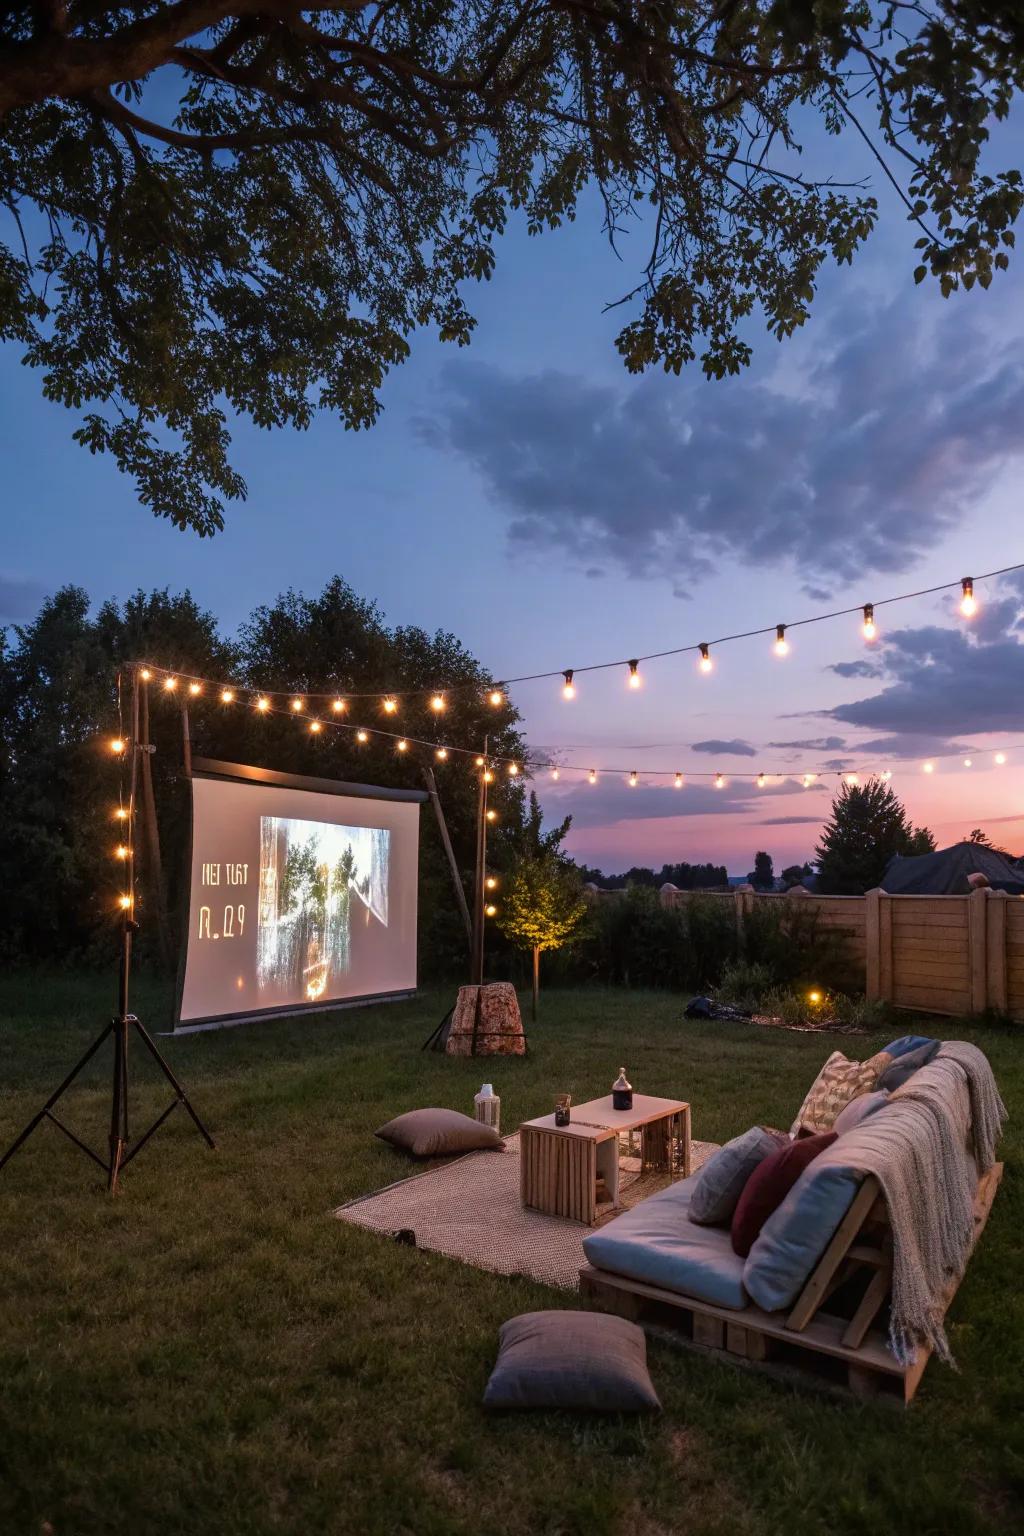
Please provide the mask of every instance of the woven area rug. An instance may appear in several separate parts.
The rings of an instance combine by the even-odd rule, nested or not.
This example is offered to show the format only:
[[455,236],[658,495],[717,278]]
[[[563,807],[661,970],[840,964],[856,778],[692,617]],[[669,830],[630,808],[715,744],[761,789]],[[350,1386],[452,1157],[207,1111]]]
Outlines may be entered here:
[[[520,1203],[519,1133],[506,1138],[504,1153],[477,1151],[444,1166],[411,1177],[341,1206],[334,1213],[338,1219],[388,1235],[405,1228],[415,1232],[416,1245],[499,1274],[522,1274],[551,1285],[577,1290],[579,1271],[585,1260],[581,1242],[593,1227],[523,1209]],[[638,1160],[621,1159],[620,1205],[598,1217],[598,1226],[668,1184],[665,1174],[640,1175]],[[695,1172],[718,1147],[716,1143],[692,1141],[691,1166]]]

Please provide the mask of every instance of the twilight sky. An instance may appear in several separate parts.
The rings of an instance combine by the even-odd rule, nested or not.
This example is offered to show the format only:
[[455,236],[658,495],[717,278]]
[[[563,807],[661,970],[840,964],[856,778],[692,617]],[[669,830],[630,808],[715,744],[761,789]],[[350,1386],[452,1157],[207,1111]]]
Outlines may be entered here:
[[[645,255],[642,233],[614,255],[603,242],[592,203],[569,229],[531,241],[519,227],[501,243],[496,280],[468,294],[479,323],[472,347],[459,352],[423,334],[384,390],[385,416],[371,433],[355,435],[324,419],[306,435],[236,426],[232,459],[250,485],[248,502],[228,508],[226,533],[204,542],[150,518],[108,459],[93,459],[71,441],[72,416],[43,401],[15,346],[0,349],[0,418],[4,425],[4,538],[0,558],[0,624],[22,621],[60,584],[78,582],[98,601],[149,586],[188,587],[228,630],[287,586],[314,593],[334,571],[381,605],[390,621],[452,630],[500,677],[660,651],[1024,561],[1020,485],[1024,454],[1024,274],[1019,255],[989,289],[942,300],[930,281],[914,287],[914,231],[859,148],[829,145],[818,151],[839,178],[865,174],[883,208],[883,224],[852,268],[829,269],[804,333],[781,345],[754,326],[755,365],[737,380],[626,375],[611,343],[625,316],[601,308],[630,287]],[[980,824],[1015,852],[1024,851],[1024,579],[978,583],[979,617],[967,626],[949,597],[924,598],[879,611],[880,640],[867,647],[853,617],[794,632],[784,661],[764,638],[721,647],[709,678],[686,656],[649,664],[640,691],[627,690],[625,669],[583,676],[572,704],[550,680],[513,689],[531,746],[578,765],[638,770],[638,787],[609,771],[591,788],[582,773],[537,782],[551,815],[573,812],[572,852],[611,871],[637,863],[713,859],[742,874],[762,847],[781,865],[811,855],[835,777],[802,788],[804,771],[892,767],[894,788],[944,845]],[[1019,120],[993,141],[992,165],[1024,164],[1024,130]],[[727,786],[644,782],[644,769],[725,774]],[[775,773],[763,790],[729,775]]]

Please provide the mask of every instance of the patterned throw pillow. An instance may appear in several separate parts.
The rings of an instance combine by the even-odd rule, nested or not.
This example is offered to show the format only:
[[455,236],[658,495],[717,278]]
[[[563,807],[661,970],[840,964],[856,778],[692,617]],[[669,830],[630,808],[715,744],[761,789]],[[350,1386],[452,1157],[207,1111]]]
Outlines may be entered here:
[[838,1115],[845,1105],[861,1094],[872,1091],[877,1085],[881,1066],[875,1057],[863,1063],[849,1060],[837,1050],[830,1055],[808,1092],[792,1127],[793,1134],[802,1129],[816,1134],[831,1130]]

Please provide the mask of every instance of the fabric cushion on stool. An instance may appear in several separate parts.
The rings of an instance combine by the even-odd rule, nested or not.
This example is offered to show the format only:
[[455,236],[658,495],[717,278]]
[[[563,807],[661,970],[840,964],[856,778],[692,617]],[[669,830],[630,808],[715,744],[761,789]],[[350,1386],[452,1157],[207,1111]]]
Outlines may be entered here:
[[375,1136],[419,1158],[437,1157],[481,1149],[504,1150],[504,1145],[497,1131],[459,1112],[443,1108],[425,1108],[400,1115],[375,1131]]
[[647,1369],[645,1334],[639,1326],[622,1318],[603,1313],[567,1310],[529,1312],[508,1320],[500,1329],[498,1357],[484,1393],[484,1406],[499,1409],[561,1409],[612,1412],[658,1412],[661,1406]]

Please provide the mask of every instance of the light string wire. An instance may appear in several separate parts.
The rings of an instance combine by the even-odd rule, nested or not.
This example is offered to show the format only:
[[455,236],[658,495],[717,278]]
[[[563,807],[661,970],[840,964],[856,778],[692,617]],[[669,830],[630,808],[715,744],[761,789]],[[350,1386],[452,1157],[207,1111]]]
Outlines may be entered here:
[[[880,608],[960,588],[966,596],[969,588],[973,596],[974,584],[1024,570],[1024,561],[972,577],[965,577],[909,592],[897,594],[868,603],[860,603],[780,624],[776,623],[678,647],[570,668],[557,668],[530,674],[504,677],[493,683],[479,681],[410,689],[379,688],[368,692],[311,691],[302,696],[310,700],[342,698],[346,700],[385,698],[393,700],[432,696],[444,697],[467,693],[486,694],[493,690],[504,690],[513,685],[563,677],[571,687],[571,680],[580,674],[628,667],[632,676],[639,664],[699,652],[703,657],[709,648],[774,634],[780,638],[789,630],[870,611],[872,615]],[[213,687],[225,686],[198,675],[182,672],[174,674],[155,664],[140,661],[137,665],[162,676],[174,675],[189,683],[194,682]],[[241,691],[270,698],[292,696],[294,690],[245,688]]]

